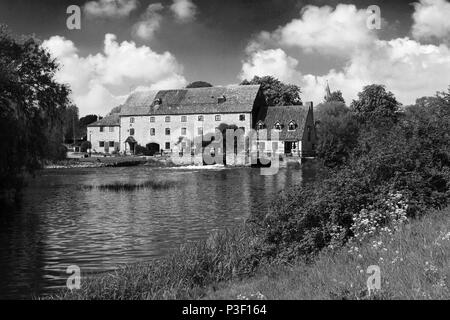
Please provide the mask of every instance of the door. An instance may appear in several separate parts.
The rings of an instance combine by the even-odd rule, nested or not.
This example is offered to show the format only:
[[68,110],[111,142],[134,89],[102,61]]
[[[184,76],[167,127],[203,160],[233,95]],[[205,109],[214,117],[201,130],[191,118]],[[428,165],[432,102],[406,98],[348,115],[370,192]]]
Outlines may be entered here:
[[287,155],[291,155],[292,151],[293,143],[290,141],[286,141],[285,144],[285,154]]

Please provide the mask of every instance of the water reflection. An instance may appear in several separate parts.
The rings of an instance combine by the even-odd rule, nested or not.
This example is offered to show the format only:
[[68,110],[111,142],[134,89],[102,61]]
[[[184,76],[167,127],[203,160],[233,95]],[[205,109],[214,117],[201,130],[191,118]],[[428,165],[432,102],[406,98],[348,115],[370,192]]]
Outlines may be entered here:
[[[27,298],[65,285],[66,278],[65,269],[72,264],[80,266],[83,272],[100,272],[113,269],[122,264],[149,260],[166,254],[183,243],[207,237],[211,231],[235,226],[244,221],[252,212],[264,212],[273,196],[287,186],[300,183],[305,179],[313,178],[309,171],[282,169],[276,176],[261,176],[258,169],[241,168],[216,170],[177,170],[136,167],[132,168],[111,168],[56,170],[46,170],[39,173],[26,189],[20,208],[0,215],[0,298],[20,297]],[[176,187],[164,190],[138,190],[130,192],[111,192],[84,189],[81,185],[96,185],[115,182],[142,182],[150,179],[177,181]]]

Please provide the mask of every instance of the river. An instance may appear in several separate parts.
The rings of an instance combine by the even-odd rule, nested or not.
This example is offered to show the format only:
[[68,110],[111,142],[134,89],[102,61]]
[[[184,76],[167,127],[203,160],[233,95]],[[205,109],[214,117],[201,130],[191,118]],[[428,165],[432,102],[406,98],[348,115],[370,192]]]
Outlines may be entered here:
[[[301,168],[280,169],[277,175],[262,176],[259,169],[214,167],[203,169],[163,169],[140,166],[123,168],[99,168],[42,170],[28,183],[19,207],[0,214],[0,298],[31,298],[64,287],[68,275],[64,273],[69,265],[78,265],[83,273],[104,272],[125,264],[146,261],[166,255],[183,243],[205,238],[213,231],[242,224],[250,214],[267,210],[269,203],[277,193],[287,187],[313,179],[313,170]],[[117,181],[135,183],[147,180],[168,180],[177,182],[171,188],[158,190],[150,189],[120,192],[83,189],[83,185],[98,185]]]

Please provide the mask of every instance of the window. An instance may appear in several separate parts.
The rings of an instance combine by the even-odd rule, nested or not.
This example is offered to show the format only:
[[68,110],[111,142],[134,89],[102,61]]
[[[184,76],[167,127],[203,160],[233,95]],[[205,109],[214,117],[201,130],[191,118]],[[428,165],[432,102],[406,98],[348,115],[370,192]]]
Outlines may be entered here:
[[220,115],[216,115],[215,117],[215,121],[221,121],[221,116]]
[[166,142],[165,145],[165,149],[168,150],[170,149],[170,142]]
[[166,116],[165,118],[165,122],[170,122],[170,116]]
[[109,128],[109,132],[114,132],[114,127],[112,126],[110,127]]
[[150,135],[153,136],[155,135],[155,128],[150,128]]
[[187,116],[181,116],[181,122],[187,122]]
[[109,147],[114,147],[114,141],[109,141]]
[[272,151],[274,152],[278,151],[278,142],[272,142]]
[[186,135],[187,129],[185,128],[181,128],[181,135]]
[[150,122],[153,123],[155,122],[155,117],[151,116],[153,117],[150,117]]
[[258,142],[258,150],[261,151],[265,150],[265,142]]
[[257,130],[261,130],[264,129],[264,123],[261,121],[259,121],[257,125]]
[[104,127],[100,127],[100,132],[104,132]]
[[291,121],[288,125],[288,131],[295,131],[296,127],[296,123],[293,121]]
[[104,141],[99,141],[99,147],[104,147],[105,143]]
[[135,133],[135,131],[132,127],[130,130],[130,134],[132,137]]
[[198,127],[197,129],[198,133],[198,135],[202,135],[203,133],[203,128],[202,127]]
[[134,117],[130,117],[130,123],[134,123],[135,122],[135,118]]
[[204,117],[205,116],[202,115],[198,116],[198,121],[204,121]]
[[311,140],[311,126],[308,126],[307,131],[308,129],[308,142],[312,141]]
[[170,135],[170,128],[166,128],[165,130],[165,134],[168,135]]
[[239,115],[239,120],[241,121],[245,121],[245,115],[243,114],[241,115]]
[[281,130],[282,128],[281,129],[281,124],[278,122],[276,122],[274,126],[274,129],[277,130]]

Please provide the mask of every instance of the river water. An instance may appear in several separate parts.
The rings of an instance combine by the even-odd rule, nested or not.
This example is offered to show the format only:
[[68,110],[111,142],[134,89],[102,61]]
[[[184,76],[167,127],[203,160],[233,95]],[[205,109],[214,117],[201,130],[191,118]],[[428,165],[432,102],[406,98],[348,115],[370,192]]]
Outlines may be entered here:
[[[68,276],[65,272],[69,265],[78,265],[83,272],[102,272],[114,269],[123,264],[146,261],[163,256],[186,242],[205,238],[213,231],[239,225],[252,213],[265,211],[275,195],[285,188],[313,179],[313,170],[301,168],[282,169],[274,176],[262,176],[259,169],[211,167],[206,169],[162,169],[140,166],[123,168],[99,168],[42,170],[28,184],[19,207],[0,214],[0,298],[29,298],[52,291],[65,285]],[[121,192],[90,190],[82,186],[119,182],[139,183],[147,180],[170,181],[176,182],[171,188],[158,190],[148,189]]]

